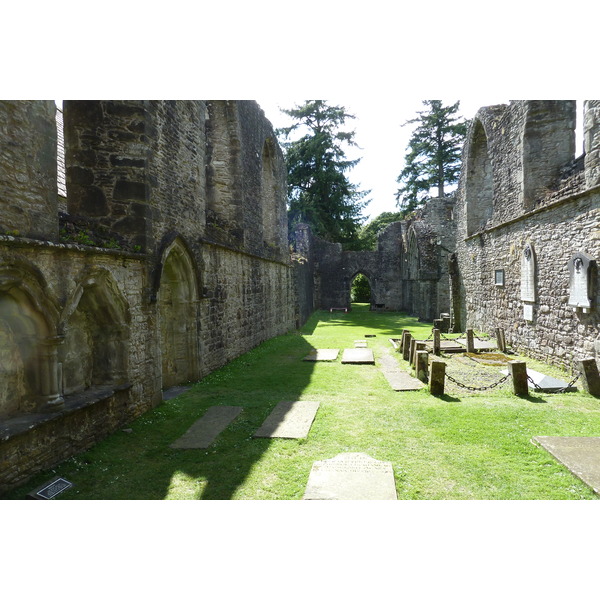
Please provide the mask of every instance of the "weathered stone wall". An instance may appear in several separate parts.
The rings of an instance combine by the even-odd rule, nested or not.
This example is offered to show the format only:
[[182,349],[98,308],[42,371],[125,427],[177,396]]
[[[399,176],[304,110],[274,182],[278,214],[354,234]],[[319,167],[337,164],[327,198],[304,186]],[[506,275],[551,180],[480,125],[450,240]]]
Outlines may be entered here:
[[[453,226],[448,227],[448,221],[453,222],[454,197],[432,199],[409,220],[390,224],[378,234],[376,251],[343,251],[341,245],[328,242],[313,236],[305,224],[294,232],[294,244],[296,252],[305,258],[299,296],[307,307],[310,303],[309,296],[313,299],[312,306],[323,309],[336,308],[350,308],[350,295],[352,282],[358,273],[366,275],[371,287],[371,304],[380,310],[403,311],[431,321],[450,309],[447,256],[453,251],[455,239]],[[310,286],[312,293],[303,295],[302,286]],[[301,308],[302,315],[308,313]]]
[[[58,243],[59,216],[56,198],[56,132],[53,103],[0,103],[0,131],[3,135],[0,175],[4,193],[0,198],[3,231],[13,234],[0,236],[0,450],[0,493],[90,445],[162,400],[163,387],[194,381],[269,338],[292,329],[297,321],[294,279],[288,253],[285,220],[285,178],[283,159],[269,122],[255,102],[155,101],[64,102],[68,214],[60,214],[61,239]],[[224,138],[214,115],[228,117],[222,125],[235,133]]]
[[[570,101],[522,102],[480,109],[472,124],[463,153],[463,165],[456,203],[457,240],[456,263],[458,272],[454,282],[458,290],[453,302],[454,316],[462,325],[493,333],[495,327],[504,327],[508,342],[520,351],[570,368],[576,359],[599,352],[598,291],[593,267],[590,272],[592,308],[585,309],[568,306],[570,281],[569,262],[576,253],[583,253],[596,260],[600,253],[600,192],[593,174],[597,126],[594,118],[586,115],[586,161],[575,159],[574,151],[575,103]],[[528,275],[523,266],[524,260],[533,260],[533,275]],[[496,271],[503,272],[504,284],[496,281]],[[527,246],[532,258],[524,258]]]

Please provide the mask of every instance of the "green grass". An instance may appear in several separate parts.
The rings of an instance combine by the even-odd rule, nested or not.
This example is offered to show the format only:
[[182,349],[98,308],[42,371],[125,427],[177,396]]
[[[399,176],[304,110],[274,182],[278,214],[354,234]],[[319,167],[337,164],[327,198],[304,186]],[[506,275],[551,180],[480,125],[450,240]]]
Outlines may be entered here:
[[[398,499],[595,499],[594,493],[543,450],[530,443],[536,435],[600,436],[600,401],[582,391],[565,394],[532,394],[528,399],[514,396],[509,385],[484,392],[453,390],[442,398],[435,398],[426,391],[394,393],[376,365],[342,365],[339,359],[331,363],[312,363],[301,360],[313,348],[349,348],[367,333],[377,334],[368,340],[376,358],[393,350],[387,338],[399,336],[405,327],[421,340],[429,335],[432,325],[401,314],[368,312],[366,305],[357,305],[350,314],[317,311],[302,330],[270,340],[195,384],[191,390],[143,415],[130,425],[132,433],[117,432],[91,449],[30,480],[26,485],[4,496],[17,499],[56,473],[76,485],[58,499],[301,499],[314,461],[331,458],[342,452],[364,452],[376,459],[393,463]],[[252,435],[280,400],[317,400],[321,404],[307,440],[253,439]],[[176,450],[168,447],[212,406],[231,405],[244,407],[240,415],[207,450]],[[527,358],[528,366],[568,380],[569,375]],[[495,377],[501,367],[484,367]]]

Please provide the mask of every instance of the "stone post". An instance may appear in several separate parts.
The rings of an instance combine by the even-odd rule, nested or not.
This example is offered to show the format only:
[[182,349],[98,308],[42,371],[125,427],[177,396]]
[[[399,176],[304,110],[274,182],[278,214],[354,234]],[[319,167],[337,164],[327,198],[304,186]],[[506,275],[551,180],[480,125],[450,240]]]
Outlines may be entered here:
[[416,354],[416,377],[421,381],[426,383],[428,378],[428,359],[429,353],[425,350],[417,350],[415,354]]
[[441,352],[441,341],[440,330],[438,329],[433,329],[433,354],[437,356],[439,356]]
[[417,352],[426,350],[426,346],[425,342],[419,341],[415,341],[414,349],[413,352],[412,356],[411,365],[416,371],[417,368]]
[[522,396],[529,396],[529,391],[527,375],[526,362],[524,361],[511,361],[508,363],[513,382],[513,390],[515,395]]
[[432,395],[436,396],[440,396],[444,394],[445,375],[446,363],[440,360],[432,360],[431,365],[431,370],[429,382],[429,390]]
[[416,342],[415,338],[411,337],[410,344],[409,354],[408,359],[409,364],[412,365],[414,357],[415,346]]
[[467,352],[472,354],[475,350],[473,329],[467,329],[466,332],[466,344]]
[[410,332],[406,332],[404,338],[403,346],[402,348],[403,360],[408,361],[410,356],[410,349],[412,341],[412,336]]
[[582,385],[587,392],[596,397],[600,397],[600,377],[597,364],[595,358],[587,358],[580,361],[580,369],[582,376]]
[[501,353],[506,351],[506,345],[505,341],[504,330],[501,328],[496,328],[495,330],[498,349]]
[[402,351],[403,353],[406,342],[406,339],[409,334],[410,336],[410,332],[408,330],[404,329],[402,333],[401,342],[399,350],[401,353]]

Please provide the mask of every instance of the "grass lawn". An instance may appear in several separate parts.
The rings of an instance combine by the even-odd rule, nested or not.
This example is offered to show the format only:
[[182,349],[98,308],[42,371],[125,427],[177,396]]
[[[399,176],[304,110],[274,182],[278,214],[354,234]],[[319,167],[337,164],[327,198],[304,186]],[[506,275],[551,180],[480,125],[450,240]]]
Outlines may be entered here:
[[[130,425],[132,433],[118,431],[95,447],[30,480],[27,484],[3,497],[17,499],[57,473],[76,485],[56,499],[302,499],[313,461],[331,458],[342,452],[364,452],[376,459],[392,462],[398,499],[572,499],[596,499],[595,494],[547,453],[530,442],[533,436],[600,436],[600,401],[584,392],[561,394],[532,393],[528,399],[514,396],[509,382],[485,393],[454,389],[441,399],[431,396],[426,389],[414,392],[393,392],[377,366],[369,365],[342,365],[340,361],[315,363],[301,360],[314,348],[349,348],[366,334],[377,334],[368,340],[376,358],[390,352],[405,369],[406,365],[388,342],[406,327],[420,340],[428,337],[432,325],[398,313],[370,313],[365,305],[356,305],[349,314],[320,311],[314,314],[302,330],[272,339],[193,385],[191,390],[143,415]],[[321,403],[307,440],[253,439],[252,435],[275,406],[281,400],[313,400]],[[211,407],[217,405],[243,406],[242,414],[221,434],[209,449],[176,450],[168,447]],[[530,367],[570,381],[569,375],[526,358]],[[500,367],[487,366],[494,377],[501,377]]]

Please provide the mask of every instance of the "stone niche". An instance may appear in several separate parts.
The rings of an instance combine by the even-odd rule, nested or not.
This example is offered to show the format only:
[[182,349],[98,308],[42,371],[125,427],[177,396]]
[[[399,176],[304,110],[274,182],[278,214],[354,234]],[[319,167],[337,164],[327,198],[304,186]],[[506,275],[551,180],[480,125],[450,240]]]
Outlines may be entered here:
[[534,249],[531,244],[527,244],[524,248],[521,257],[521,289],[520,298],[523,302],[523,318],[528,321],[533,321],[533,304],[536,300],[536,287],[535,282],[536,260]]
[[596,261],[592,258],[584,253],[578,252],[573,255],[568,264],[569,272],[569,292],[568,305],[575,310],[582,309],[585,313],[590,312],[592,307],[596,274]]

